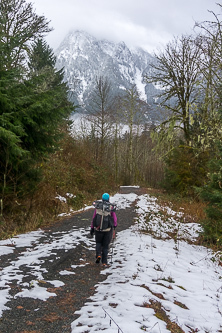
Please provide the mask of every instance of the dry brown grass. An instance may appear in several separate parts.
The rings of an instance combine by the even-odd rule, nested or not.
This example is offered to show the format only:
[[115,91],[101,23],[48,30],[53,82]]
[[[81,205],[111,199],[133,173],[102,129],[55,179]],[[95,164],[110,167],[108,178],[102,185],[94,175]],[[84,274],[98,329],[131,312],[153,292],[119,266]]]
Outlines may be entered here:
[[148,188],[147,193],[154,196],[158,198],[158,201],[161,206],[167,206],[174,210],[176,212],[183,212],[184,214],[184,222],[192,222],[201,223],[206,217],[205,209],[206,207],[206,203],[194,198],[181,197],[176,195],[170,195],[163,190],[159,189],[152,189]]
[[41,184],[35,194],[26,198],[22,200],[16,200],[11,203],[10,212],[9,212],[3,216],[2,221],[0,225],[0,238],[5,239],[21,233],[29,231],[36,230],[41,226],[50,223],[54,220],[58,219],[58,214],[68,212],[70,208],[67,203],[63,202],[56,198],[56,194],[55,190],[46,184]]
[[[109,169],[97,164],[92,155],[92,150],[87,142],[76,142],[67,136],[61,144],[61,149],[56,153],[50,156],[49,160],[42,164],[43,176],[43,180],[38,186],[34,194],[27,195],[24,199],[12,199],[10,203],[10,211],[4,212],[0,225],[0,239],[5,239],[17,234],[37,229],[42,226],[52,223],[54,221],[59,220],[58,215],[61,213],[68,213],[70,209],[77,210],[96,199],[100,196],[102,192],[113,191],[115,185],[113,181],[113,177]],[[146,189],[146,192],[157,197],[161,205],[169,206],[176,211],[183,211],[187,220],[191,219],[197,222],[204,218],[204,204],[193,200],[181,199],[167,195],[163,190],[150,189]],[[72,199],[67,198],[67,202],[63,202],[56,198],[58,194],[65,198],[67,192],[76,196]]]
[[175,333],[184,333],[184,331],[180,328],[178,324],[170,320],[169,316],[168,316],[166,311],[163,307],[161,303],[150,298],[149,303],[145,303],[142,305],[146,308],[152,308],[154,311],[157,318],[163,321],[167,324],[166,327],[170,332]]
[[[25,198],[12,197],[7,203],[7,208],[4,207],[3,215],[0,219],[0,239],[5,239],[24,232],[35,230],[41,227],[61,219],[57,216],[62,213],[68,213],[71,209],[75,211],[90,203],[103,192],[107,191],[111,192],[113,185],[113,180],[109,171],[103,172],[101,165],[92,162],[92,156],[88,150],[84,149],[84,147],[68,138],[61,143],[62,149],[56,153],[50,156],[50,159],[41,165],[43,172],[43,178],[33,193],[27,194]],[[60,200],[56,197],[59,195],[66,198],[66,202]],[[73,194],[71,199],[67,194],[68,193]]]

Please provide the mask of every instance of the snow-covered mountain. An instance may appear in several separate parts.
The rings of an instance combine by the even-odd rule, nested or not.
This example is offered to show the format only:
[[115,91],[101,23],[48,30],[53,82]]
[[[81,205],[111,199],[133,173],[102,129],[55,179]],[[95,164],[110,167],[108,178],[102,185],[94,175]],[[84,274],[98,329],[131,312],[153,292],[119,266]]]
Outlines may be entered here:
[[126,88],[129,88],[131,84],[136,84],[138,89],[141,93],[141,97],[150,104],[153,105],[157,91],[152,84],[146,84],[143,79],[143,75],[149,68],[150,64],[153,59],[149,53],[140,48],[131,49],[124,42],[116,43],[106,40],[99,40],[84,31],[73,31],[68,34],[56,51],[57,61],[56,65],[58,69],[64,68],[65,76],[64,78],[67,82],[71,92],[71,98],[75,103],[83,106],[87,104],[87,99],[91,90],[95,87],[95,77],[102,76],[107,77],[113,85],[116,93]]

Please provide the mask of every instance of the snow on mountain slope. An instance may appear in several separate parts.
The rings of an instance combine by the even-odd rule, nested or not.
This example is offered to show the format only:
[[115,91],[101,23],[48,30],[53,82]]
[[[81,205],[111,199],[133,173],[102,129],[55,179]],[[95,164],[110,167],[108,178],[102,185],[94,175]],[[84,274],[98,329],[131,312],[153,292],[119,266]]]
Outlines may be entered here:
[[[94,88],[95,76],[106,76],[114,87],[114,93],[117,93],[125,88],[129,88],[132,84],[136,84],[142,98],[152,105],[154,102],[153,92],[158,91],[154,86],[143,82],[143,75],[148,70],[153,58],[149,53],[140,48],[129,48],[124,42],[116,43],[106,40],[99,40],[84,31],[74,31],[69,33],[56,51],[57,61],[56,65],[58,69],[64,68],[64,78],[72,92],[72,101],[83,106],[87,103],[87,99],[91,91]],[[152,90],[152,94],[149,94],[150,90]]]

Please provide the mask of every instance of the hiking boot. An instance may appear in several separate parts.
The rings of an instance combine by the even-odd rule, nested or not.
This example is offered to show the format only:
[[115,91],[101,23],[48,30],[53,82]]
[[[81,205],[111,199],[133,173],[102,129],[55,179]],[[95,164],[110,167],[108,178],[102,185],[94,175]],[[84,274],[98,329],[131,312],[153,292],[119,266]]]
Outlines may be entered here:
[[104,263],[102,264],[103,268],[107,268],[111,266],[106,263]]
[[99,256],[97,257],[95,262],[98,263],[100,263],[101,257],[102,256]]

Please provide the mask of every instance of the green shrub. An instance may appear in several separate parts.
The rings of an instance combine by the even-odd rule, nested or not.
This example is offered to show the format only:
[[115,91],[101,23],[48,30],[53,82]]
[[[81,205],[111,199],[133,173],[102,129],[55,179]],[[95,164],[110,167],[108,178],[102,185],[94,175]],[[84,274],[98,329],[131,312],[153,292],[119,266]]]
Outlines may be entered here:
[[218,152],[215,157],[215,158],[210,161],[209,166],[208,183],[199,190],[200,196],[206,203],[207,201],[207,206],[206,210],[207,218],[203,223],[204,233],[204,237],[207,242],[213,243],[217,245],[222,245],[222,145],[220,145]]
[[194,187],[199,187],[203,185],[206,179],[207,169],[208,153],[200,153],[199,155],[195,155],[194,150],[190,147],[181,145],[173,149],[173,150],[167,157],[165,161],[166,164],[164,180],[162,184],[164,188],[168,191],[172,193],[179,193],[184,196],[189,195],[194,195],[195,193]]

